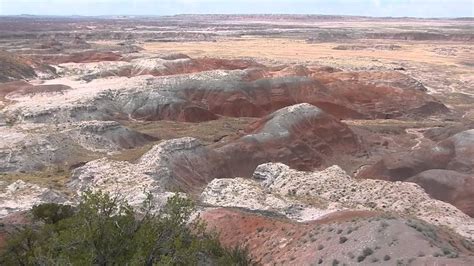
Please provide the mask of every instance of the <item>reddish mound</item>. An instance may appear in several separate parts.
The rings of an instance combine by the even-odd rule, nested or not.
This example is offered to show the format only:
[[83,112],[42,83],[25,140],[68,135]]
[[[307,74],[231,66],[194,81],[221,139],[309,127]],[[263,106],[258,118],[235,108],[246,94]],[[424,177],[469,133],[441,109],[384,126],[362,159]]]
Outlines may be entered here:
[[25,81],[13,81],[11,82],[1,83],[0,86],[0,99],[5,97],[8,94],[16,91],[21,90],[34,86]]
[[31,95],[39,93],[50,93],[61,92],[72,89],[71,87],[64,85],[60,84],[42,85],[36,85],[36,86],[24,81],[11,81],[13,82],[0,83],[0,101],[6,101],[5,97],[9,96],[22,95],[26,95],[30,94]]
[[[251,257],[256,263],[267,265],[345,265],[377,263],[385,265],[393,263],[423,265],[426,261],[433,264],[470,265],[474,260],[472,253],[464,247],[460,238],[449,234],[441,230],[415,220],[405,220],[398,218],[389,218],[366,212],[346,212],[339,217],[306,223],[295,223],[268,213],[219,208],[205,211],[201,215],[209,229],[214,229],[220,232],[220,240],[225,246],[232,247],[240,246],[248,249]],[[454,258],[443,258],[443,249],[457,254]],[[430,238],[429,231],[434,237]]]
[[460,132],[462,132],[470,129],[474,129],[474,121],[470,120],[472,121],[467,120],[469,121],[464,121],[461,123],[459,123],[445,127],[437,127],[426,130],[423,135],[427,138],[434,141],[440,141],[448,138]]
[[416,183],[423,187],[427,193],[431,195],[434,198],[450,203],[472,217],[474,217],[474,175],[468,175],[449,170],[434,169],[419,173],[419,174],[406,180],[407,181]]
[[[340,72],[320,74],[313,78],[307,77],[307,73],[316,73],[304,68],[296,67],[279,71],[272,74],[265,70],[257,71],[248,71],[247,81],[225,82],[218,82],[202,84],[189,84],[184,90],[184,98],[197,103],[206,102],[210,111],[217,114],[236,117],[245,116],[260,117],[280,108],[291,105],[304,102],[310,103],[339,118],[345,119],[352,118],[356,119],[391,118],[412,116],[417,117],[424,117],[435,114],[449,112],[447,108],[431,96],[425,93],[424,88],[421,84],[405,75],[395,72],[366,72],[354,73]],[[280,76],[275,78],[261,78],[269,75]]]
[[[298,169],[309,170],[334,164],[344,165],[347,159],[360,151],[358,140],[348,127],[316,107],[308,104],[300,104],[281,109],[262,119],[249,128],[249,134],[222,145],[204,146],[194,139],[179,139],[167,142],[161,146],[157,146],[139,160],[144,163],[166,160],[166,165],[174,176],[167,178],[158,177],[167,187],[178,188],[187,191],[195,191],[215,178],[244,177],[251,177],[255,169],[259,164],[269,162],[281,162]],[[169,154],[165,156],[161,154]]]
[[335,72],[316,76],[315,78],[329,89],[332,96],[344,106],[364,114],[368,114],[372,118],[391,118],[403,116],[425,116],[440,113],[444,113],[449,111],[444,105],[431,96],[425,93],[426,89],[422,84],[406,75],[396,72]]
[[426,146],[414,151],[392,154],[386,156],[374,165],[362,171],[358,176],[362,178],[374,178],[388,180],[404,180],[421,172],[431,169],[441,169],[454,170],[463,173],[472,174],[474,169],[474,142],[474,128],[457,134],[440,142],[433,146]]
[[[336,97],[325,87],[318,82],[306,77],[281,77],[277,78],[266,78],[248,82],[244,81],[229,82],[225,81],[217,81],[206,83],[187,84],[189,85],[178,92],[184,94],[182,97],[196,103],[206,103],[210,111],[220,115],[236,117],[261,117],[281,108],[300,103],[309,103],[319,107],[325,111],[340,118],[361,118],[369,116],[355,111],[349,103],[338,101]],[[251,72],[248,74],[257,76],[262,74],[257,72]]]
[[319,167],[331,166],[334,162],[343,165],[347,155],[353,155],[360,151],[358,139],[347,126],[339,122],[336,118],[309,104],[300,104],[281,109],[263,118],[252,125],[249,129],[249,134],[234,142],[218,149],[229,162],[229,166],[232,170],[233,176],[250,176],[258,165],[267,162],[281,162],[300,170],[312,170]]
[[135,119],[150,121],[163,120],[179,121],[184,122],[201,122],[205,121],[214,120],[219,117],[206,109],[200,106],[187,102],[180,102],[164,105],[157,104],[153,102],[147,104],[139,109],[135,110],[134,111],[131,117]]
[[3,51],[0,51],[0,82],[6,82],[16,80],[27,79],[36,77],[35,69],[39,70],[46,73],[55,73],[55,70],[49,66],[35,61],[29,58],[22,56]]
[[118,71],[108,71],[101,74],[102,77],[115,75],[118,76],[124,76],[129,77],[143,75],[163,76],[183,74],[193,73],[214,70],[232,70],[253,68],[262,66],[254,61],[237,59],[231,60],[226,59],[202,58],[192,59],[181,54],[171,55],[168,57],[160,57],[159,59],[169,60],[163,63],[155,62],[159,64],[153,67],[153,59],[148,62],[151,66],[141,66],[139,63],[122,68]]
[[[435,145],[431,146],[425,146],[420,149],[409,152],[396,153],[387,155],[381,160],[375,164],[363,170],[358,174],[357,178],[369,178],[396,181],[403,181],[407,180],[415,182],[421,185],[429,194],[435,198],[451,203],[468,214],[473,216],[474,196],[474,190],[472,173],[474,173],[474,130],[467,130],[439,142]],[[450,171],[444,171],[439,169],[452,170]]]
[[[272,217],[269,212],[267,217],[259,214],[231,209],[220,208],[218,209],[208,210],[201,214],[201,218],[206,222],[209,229],[220,232],[219,238],[223,245],[230,247],[234,247],[239,246],[248,248],[251,256],[257,263],[266,264],[278,263],[283,264],[293,263],[294,265],[298,264],[309,264],[317,261],[317,257],[321,256],[323,252],[316,251],[316,243],[308,243],[311,247],[300,248],[303,241],[314,228],[319,224],[330,223],[331,219],[323,222],[315,222],[306,224],[302,223],[294,223],[284,218]],[[361,215],[364,217],[369,216],[374,214],[359,212],[355,212],[351,214],[346,213],[347,218],[336,219],[340,222],[350,220]]]
[[56,55],[52,56],[42,55],[40,56],[43,61],[51,64],[74,63],[87,63],[91,62],[112,61],[117,61],[122,59],[123,57],[119,54],[112,52],[89,51],[80,52],[64,55]]

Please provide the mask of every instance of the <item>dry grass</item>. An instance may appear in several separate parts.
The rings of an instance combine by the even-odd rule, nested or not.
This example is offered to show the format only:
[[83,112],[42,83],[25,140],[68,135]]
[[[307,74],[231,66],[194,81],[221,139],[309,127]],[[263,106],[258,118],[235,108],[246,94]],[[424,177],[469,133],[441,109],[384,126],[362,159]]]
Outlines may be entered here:
[[144,122],[130,121],[121,121],[124,125],[132,129],[157,138],[161,140],[143,146],[132,149],[124,150],[114,155],[110,156],[111,159],[118,160],[122,160],[131,162],[135,161],[154,146],[165,140],[186,137],[193,137],[199,139],[203,144],[207,145],[216,143],[221,145],[232,139],[238,138],[240,135],[249,124],[257,120],[256,118],[242,118],[222,117],[216,120],[198,123],[167,121],[148,121]]
[[54,189],[67,192],[66,188],[66,184],[70,176],[70,172],[59,169],[48,169],[40,172],[20,173],[10,173],[6,174],[4,173],[0,173],[0,179],[8,184],[12,183],[18,180],[22,180],[26,182],[36,184],[40,186]]
[[[342,43],[307,43],[303,40],[296,40],[280,38],[231,38],[215,42],[192,42],[176,44],[177,43],[154,42],[146,43],[142,46],[148,51],[155,52],[178,52],[185,53],[194,57],[201,57],[205,56],[214,57],[218,56],[231,58],[240,57],[250,57],[262,59],[272,59],[284,61],[294,61],[307,60],[312,61],[329,58],[334,59],[360,59],[364,58],[369,60],[380,59],[395,61],[405,60],[410,61],[442,65],[456,64],[462,67],[466,58],[472,58],[472,56],[465,48],[466,44],[452,43],[388,40],[376,40],[376,44],[383,44],[387,45],[394,44],[402,47],[396,50],[333,50]],[[460,50],[455,56],[450,56],[442,55],[433,51],[434,48],[444,48],[447,47]],[[375,40],[361,40],[349,44],[354,44],[373,45]],[[361,61],[361,65],[366,65],[366,62]]]
[[142,133],[147,134],[162,140],[186,137],[193,137],[198,139],[207,144],[218,142],[223,142],[227,139],[231,139],[239,136],[239,132],[241,132],[251,123],[257,120],[256,118],[247,118],[243,117],[239,118],[225,117],[221,117],[220,119],[216,120],[198,123],[167,121],[148,121],[146,122],[120,121],[126,126]]

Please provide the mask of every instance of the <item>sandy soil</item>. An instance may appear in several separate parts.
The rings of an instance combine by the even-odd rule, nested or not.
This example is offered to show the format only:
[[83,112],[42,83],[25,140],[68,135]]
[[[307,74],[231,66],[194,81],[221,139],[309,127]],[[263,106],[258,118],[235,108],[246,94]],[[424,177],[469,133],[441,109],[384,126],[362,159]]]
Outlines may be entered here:
[[[338,50],[332,49],[342,43],[307,43],[302,40],[295,40],[276,38],[241,38],[237,39],[227,39],[216,42],[194,42],[175,44],[177,43],[155,42],[146,43],[142,46],[147,50],[153,52],[161,52],[168,51],[185,53],[194,56],[250,57],[268,59],[274,59],[288,61],[293,61],[308,60],[313,61],[330,57],[334,59],[360,58],[393,60],[397,61],[402,60],[444,65],[455,64],[462,66],[462,62],[470,60],[474,60],[474,56],[472,52],[474,46],[465,44],[454,43],[412,42],[397,42],[396,44],[401,46],[401,49],[395,50]],[[439,54],[434,51],[435,48],[445,48],[448,47],[458,51],[455,56],[448,56]],[[376,41],[377,44],[393,44],[394,41]],[[375,43],[373,41],[360,42],[369,45]]]

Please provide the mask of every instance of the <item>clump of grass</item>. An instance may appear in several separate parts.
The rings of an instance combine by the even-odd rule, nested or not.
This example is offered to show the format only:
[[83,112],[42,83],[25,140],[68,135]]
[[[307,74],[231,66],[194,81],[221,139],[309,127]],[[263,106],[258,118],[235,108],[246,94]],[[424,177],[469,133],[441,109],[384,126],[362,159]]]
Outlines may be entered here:
[[373,250],[370,248],[366,247],[362,252],[362,254],[357,257],[357,261],[360,262],[364,261],[366,257],[371,256],[369,255],[373,254]]
[[363,251],[363,255],[366,256],[366,257],[371,255],[372,253],[373,255],[373,250],[370,248],[365,248]]
[[422,221],[409,219],[406,223],[409,226],[415,229],[426,237],[435,240],[437,240],[437,234],[434,228],[431,226],[423,222]]
[[345,243],[348,239],[347,237],[341,236],[339,239],[339,243],[341,244]]
[[383,259],[385,261],[389,261],[391,258],[388,254],[384,256]]
[[447,254],[447,258],[456,258],[460,255],[456,252],[454,252],[448,255]]
[[317,250],[320,250],[324,249],[324,246],[321,244],[320,245],[319,244],[317,248],[319,249]]
[[335,266],[339,265],[340,262],[336,259],[335,258],[332,262],[332,265]]

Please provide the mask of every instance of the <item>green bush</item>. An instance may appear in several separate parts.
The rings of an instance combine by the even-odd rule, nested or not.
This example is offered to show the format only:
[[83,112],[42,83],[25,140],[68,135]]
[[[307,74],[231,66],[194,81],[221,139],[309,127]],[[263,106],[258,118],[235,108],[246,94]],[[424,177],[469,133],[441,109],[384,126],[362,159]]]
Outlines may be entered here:
[[191,200],[178,196],[171,197],[163,209],[158,213],[153,212],[152,199],[150,195],[145,201],[139,213],[131,208],[126,201],[102,192],[86,192],[74,213],[73,208],[55,204],[44,204],[35,207],[33,211],[34,217],[45,222],[27,227],[10,236],[0,258],[0,265],[192,265],[203,264],[226,265],[247,265],[251,264],[246,250],[241,248],[227,249],[223,248],[217,239],[217,234],[206,233],[204,224],[198,219],[190,223],[190,216],[194,210],[194,206]]
[[40,220],[46,223],[50,224],[54,224],[62,220],[73,216],[74,212],[73,206],[51,203],[44,203],[46,204],[35,205],[32,209],[32,215],[35,220]]

